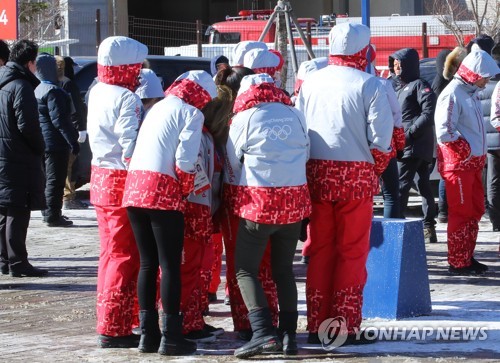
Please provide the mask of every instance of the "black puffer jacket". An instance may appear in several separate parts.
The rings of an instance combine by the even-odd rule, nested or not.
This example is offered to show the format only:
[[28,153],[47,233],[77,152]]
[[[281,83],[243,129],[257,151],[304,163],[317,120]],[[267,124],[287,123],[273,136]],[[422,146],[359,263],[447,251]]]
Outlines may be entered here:
[[27,207],[33,210],[45,209],[44,191],[45,187],[45,178],[42,166],[44,150],[44,143],[39,123],[37,103],[34,93],[34,89],[39,82],[29,70],[13,62],[8,62],[6,66],[0,68],[0,206]]
[[57,85],[57,75],[56,62],[54,57],[48,54],[40,54],[36,59],[37,75],[41,82],[35,89],[35,97],[37,98],[40,124],[45,142],[45,152],[63,152],[72,149],[76,155],[79,151],[78,138],[78,133],[71,120],[72,102],[69,94]]
[[[420,78],[419,63],[419,57],[417,51],[411,48],[406,48],[393,53],[389,58],[389,67],[395,90],[401,107],[403,124],[406,138],[406,144],[403,157],[416,157],[431,162],[433,157],[434,141],[434,124],[433,117],[436,101],[436,97],[429,84]],[[394,70],[394,59],[398,59],[401,63],[402,72],[399,76],[395,75]]]

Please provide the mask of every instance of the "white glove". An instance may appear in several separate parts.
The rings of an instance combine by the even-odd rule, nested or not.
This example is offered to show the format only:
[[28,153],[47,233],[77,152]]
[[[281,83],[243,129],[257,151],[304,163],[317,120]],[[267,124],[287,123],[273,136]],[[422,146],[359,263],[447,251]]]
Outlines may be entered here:
[[80,143],[84,143],[87,137],[87,131],[79,131],[78,134],[79,134],[78,141]]

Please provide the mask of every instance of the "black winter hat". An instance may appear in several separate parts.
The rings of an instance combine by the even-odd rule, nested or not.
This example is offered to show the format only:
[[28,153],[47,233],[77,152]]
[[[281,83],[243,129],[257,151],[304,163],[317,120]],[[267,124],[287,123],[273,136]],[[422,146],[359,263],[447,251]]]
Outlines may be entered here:
[[494,47],[495,43],[493,39],[489,36],[485,34],[482,34],[477,37],[471,40],[467,46],[467,53],[470,53],[472,48],[473,44],[477,44],[481,49],[491,55],[492,48]]

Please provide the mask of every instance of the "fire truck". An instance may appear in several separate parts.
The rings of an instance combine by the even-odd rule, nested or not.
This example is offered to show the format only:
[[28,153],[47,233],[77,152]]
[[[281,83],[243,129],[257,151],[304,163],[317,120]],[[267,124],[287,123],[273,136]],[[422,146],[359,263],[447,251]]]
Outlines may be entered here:
[[[372,36],[371,41],[377,52],[377,66],[384,68],[387,64],[389,55],[400,49],[409,47],[414,48],[419,52],[421,58],[428,57],[434,57],[443,49],[452,49],[458,44],[455,37],[435,16],[401,16],[396,14],[386,17],[370,17],[370,24]],[[210,44],[232,44],[247,40],[258,40],[267,23],[267,20],[272,13],[272,9],[264,10],[243,10],[235,17],[226,17],[225,21],[212,24],[207,31]],[[308,36],[316,56],[327,56],[328,44],[328,33],[334,25],[348,22],[361,24],[361,18],[357,17],[337,16],[326,16],[322,15],[317,22],[315,18],[299,18],[298,22]],[[465,44],[474,37],[474,27],[472,22],[458,22],[465,36]],[[276,27],[273,23],[263,41],[267,43],[273,43],[275,39]],[[301,40],[296,32],[294,32],[294,41],[300,51]]]

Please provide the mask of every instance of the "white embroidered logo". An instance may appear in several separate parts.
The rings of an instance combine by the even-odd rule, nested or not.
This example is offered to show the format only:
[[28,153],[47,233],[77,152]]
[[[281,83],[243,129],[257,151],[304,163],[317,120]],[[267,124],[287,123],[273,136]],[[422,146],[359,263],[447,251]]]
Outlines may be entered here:
[[271,128],[266,126],[263,130],[265,137],[270,139],[274,141],[278,139],[282,140],[286,140],[291,133],[291,127],[288,125],[281,125],[283,126],[276,125]]

